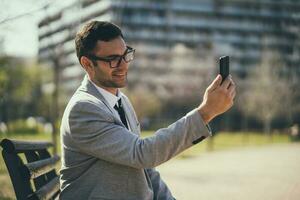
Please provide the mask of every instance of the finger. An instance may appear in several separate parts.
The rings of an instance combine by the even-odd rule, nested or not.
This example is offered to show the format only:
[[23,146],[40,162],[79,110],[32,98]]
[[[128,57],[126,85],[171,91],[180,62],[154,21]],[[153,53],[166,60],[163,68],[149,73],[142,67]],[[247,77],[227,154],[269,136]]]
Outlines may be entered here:
[[233,78],[229,78],[229,84],[227,88],[228,89],[232,88],[236,88],[236,84],[235,83],[232,79]]
[[214,80],[208,87],[208,89],[207,87],[208,91],[212,91],[218,87],[218,85],[219,87],[222,81],[222,78],[220,74],[218,74],[218,75]]
[[222,82],[221,87],[225,89],[226,89],[230,86],[231,80],[231,75],[230,75]]
[[230,83],[227,89],[228,89],[232,86],[235,86],[235,82],[231,79],[233,78],[230,78]]
[[228,92],[230,96],[230,97],[234,98],[236,94],[236,90],[234,85],[232,85],[228,88]]
[[236,94],[236,90],[232,90],[234,91],[230,93],[232,94],[230,94],[233,100],[235,98]]

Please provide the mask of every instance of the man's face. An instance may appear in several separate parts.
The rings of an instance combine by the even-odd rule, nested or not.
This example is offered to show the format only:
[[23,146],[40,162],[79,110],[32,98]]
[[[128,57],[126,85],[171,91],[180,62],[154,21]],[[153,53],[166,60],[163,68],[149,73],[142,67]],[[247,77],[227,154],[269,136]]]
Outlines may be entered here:
[[[93,69],[94,71],[90,77],[95,84],[101,87],[106,90],[115,94],[117,90],[117,88],[121,88],[126,86],[127,82],[127,74],[129,63],[126,63],[122,58],[118,68],[111,68],[109,62],[103,61],[94,61],[94,65]],[[103,41],[98,41],[96,45],[95,49],[93,53],[96,56],[101,57],[105,57],[122,56],[125,52],[127,48],[124,40],[120,37],[107,42]]]

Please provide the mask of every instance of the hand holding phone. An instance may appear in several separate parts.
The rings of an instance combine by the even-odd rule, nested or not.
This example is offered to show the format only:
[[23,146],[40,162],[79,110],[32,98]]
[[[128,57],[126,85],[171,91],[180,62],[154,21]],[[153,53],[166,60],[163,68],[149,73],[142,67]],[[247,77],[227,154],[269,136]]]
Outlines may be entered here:
[[223,56],[219,58],[219,63],[220,73],[222,77],[222,82],[226,79],[229,74],[229,56]]

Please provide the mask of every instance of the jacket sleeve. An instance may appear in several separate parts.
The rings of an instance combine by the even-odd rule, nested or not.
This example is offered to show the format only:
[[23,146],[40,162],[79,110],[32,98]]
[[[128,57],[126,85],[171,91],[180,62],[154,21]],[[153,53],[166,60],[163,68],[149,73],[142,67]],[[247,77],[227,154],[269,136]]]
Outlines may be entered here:
[[161,164],[210,135],[210,133],[203,122],[199,114],[195,109],[166,128],[160,129],[151,137],[141,138],[137,135],[132,133],[122,126],[116,123],[112,115],[105,110],[96,105],[91,102],[77,102],[70,110],[69,115],[65,123],[69,126],[67,130],[63,130],[64,137],[69,137],[72,142],[68,148],[73,148],[82,152],[107,161],[136,168],[152,168]]

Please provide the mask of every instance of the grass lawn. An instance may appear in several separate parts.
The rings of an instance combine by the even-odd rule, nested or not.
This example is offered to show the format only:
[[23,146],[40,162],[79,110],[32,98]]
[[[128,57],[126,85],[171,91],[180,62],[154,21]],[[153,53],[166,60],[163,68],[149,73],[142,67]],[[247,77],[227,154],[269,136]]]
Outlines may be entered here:
[[[257,133],[244,133],[240,132],[234,133],[228,133],[224,132],[218,134],[211,138],[206,139],[200,143],[192,147],[184,152],[180,154],[176,157],[178,159],[196,156],[207,151],[214,151],[230,149],[235,147],[248,146],[259,146],[266,145],[274,143],[286,143],[290,142],[288,135],[279,134],[273,135],[272,139],[261,134]],[[15,199],[13,190],[7,170],[3,160],[2,156],[0,156],[0,200],[9,199]],[[6,137],[11,139],[28,140],[44,140],[51,141],[51,135],[43,134],[39,134],[33,135],[25,134],[23,135],[14,135],[0,136],[0,140]],[[150,136],[154,133],[151,131],[146,131],[141,135],[144,137]],[[58,138],[56,143],[60,144],[59,138]],[[60,145],[59,146],[58,151],[60,155]]]

